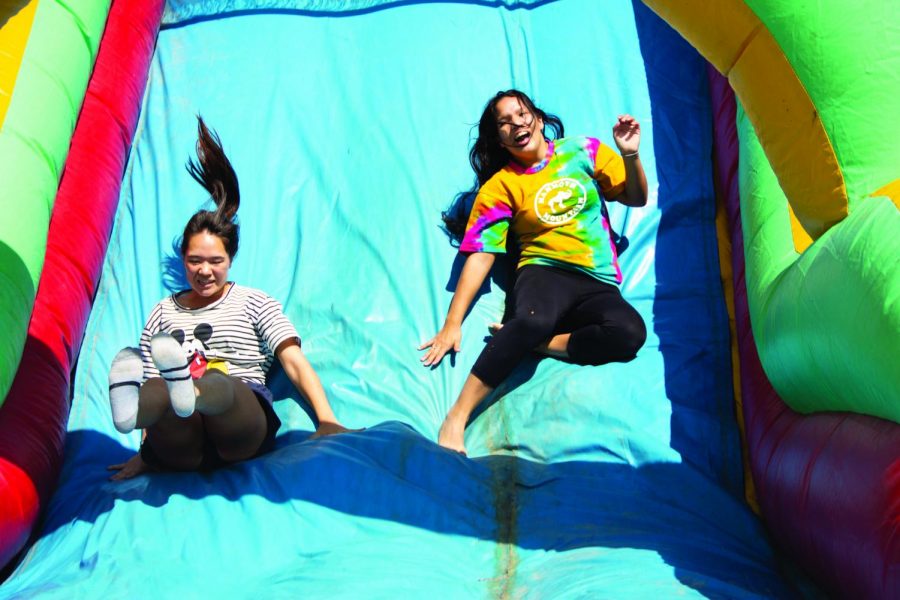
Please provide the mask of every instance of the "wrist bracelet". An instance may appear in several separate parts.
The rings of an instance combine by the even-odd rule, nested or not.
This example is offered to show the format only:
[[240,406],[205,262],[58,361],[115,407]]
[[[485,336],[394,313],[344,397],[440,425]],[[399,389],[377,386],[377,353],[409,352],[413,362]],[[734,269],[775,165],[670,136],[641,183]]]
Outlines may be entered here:
[[635,152],[621,155],[624,158],[637,157],[639,153],[640,152],[636,151]]

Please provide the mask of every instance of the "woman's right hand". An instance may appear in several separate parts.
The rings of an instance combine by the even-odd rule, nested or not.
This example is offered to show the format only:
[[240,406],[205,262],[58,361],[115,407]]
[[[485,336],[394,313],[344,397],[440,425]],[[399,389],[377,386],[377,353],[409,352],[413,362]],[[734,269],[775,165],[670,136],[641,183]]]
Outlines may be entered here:
[[466,313],[479,289],[487,276],[495,260],[495,254],[482,252],[475,252],[468,256],[463,266],[443,327],[431,340],[419,346],[418,350],[429,349],[420,359],[424,366],[437,366],[448,352],[459,352],[461,340],[461,325]]
[[137,476],[145,472],[154,470],[143,461],[139,451],[126,462],[108,466],[106,470],[118,471],[108,478],[113,481],[126,480]]
[[430,340],[419,347],[418,350],[429,349],[420,359],[424,366],[437,366],[448,352],[457,352],[460,350],[461,336],[461,327],[452,325],[445,324],[441,331]]

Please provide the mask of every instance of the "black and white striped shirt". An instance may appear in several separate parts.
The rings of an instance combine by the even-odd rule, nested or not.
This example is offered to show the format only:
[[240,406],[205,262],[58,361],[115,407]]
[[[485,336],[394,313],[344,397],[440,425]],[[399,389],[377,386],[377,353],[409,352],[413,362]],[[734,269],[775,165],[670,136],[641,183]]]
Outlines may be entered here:
[[159,331],[168,332],[183,345],[187,360],[224,361],[229,375],[248,381],[265,384],[265,376],[274,359],[274,351],[284,341],[291,338],[300,339],[295,328],[284,314],[280,303],[261,291],[233,284],[221,299],[206,307],[191,309],[179,304],[177,298],[182,292],[166,297],[153,308],[142,333],[140,346],[144,367],[144,380],[160,376],[150,357],[150,338]]

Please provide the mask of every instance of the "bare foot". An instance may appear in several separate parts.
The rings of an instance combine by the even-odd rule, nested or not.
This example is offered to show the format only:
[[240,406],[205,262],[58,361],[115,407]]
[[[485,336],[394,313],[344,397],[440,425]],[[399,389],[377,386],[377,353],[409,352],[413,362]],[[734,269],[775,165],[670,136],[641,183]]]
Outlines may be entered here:
[[459,423],[448,415],[445,419],[439,431],[438,441],[439,445],[459,453],[466,456],[466,450],[464,444],[464,435],[465,423]]

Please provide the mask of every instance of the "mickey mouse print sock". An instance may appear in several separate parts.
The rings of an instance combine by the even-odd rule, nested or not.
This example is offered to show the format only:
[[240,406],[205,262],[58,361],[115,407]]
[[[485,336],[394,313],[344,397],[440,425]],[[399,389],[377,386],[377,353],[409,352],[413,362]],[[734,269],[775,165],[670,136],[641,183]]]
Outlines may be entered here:
[[194,412],[196,399],[194,387],[185,353],[181,345],[169,333],[161,332],[154,335],[150,342],[152,359],[160,374],[165,381],[173,410],[179,417],[188,417]]
[[129,433],[134,429],[136,424],[139,400],[139,391],[143,377],[143,365],[139,349],[129,347],[119,351],[112,362],[109,374],[109,394],[112,417],[116,429],[122,433]]

